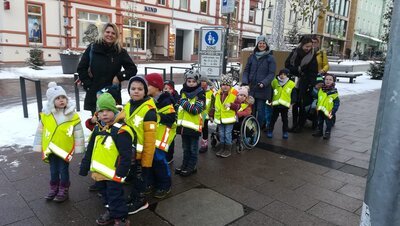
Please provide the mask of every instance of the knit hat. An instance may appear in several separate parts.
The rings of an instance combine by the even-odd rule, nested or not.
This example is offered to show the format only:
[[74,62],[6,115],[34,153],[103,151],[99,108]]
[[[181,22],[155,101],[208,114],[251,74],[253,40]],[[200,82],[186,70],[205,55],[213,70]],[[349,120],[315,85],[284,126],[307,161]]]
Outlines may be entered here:
[[247,97],[248,97],[248,91],[249,91],[247,86],[242,86],[244,87],[239,87],[238,91],[238,95],[243,95]]
[[161,91],[162,91],[164,86],[164,82],[162,76],[158,73],[153,73],[145,75],[145,78],[148,84],[149,85],[150,85],[157,88]]
[[232,79],[232,74],[228,73],[229,74],[224,75],[226,74],[222,74],[221,77],[220,84],[223,85],[227,85],[232,86],[233,78]]
[[288,77],[290,73],[289,69],[285,68],[283,69],[281,69],[279,73],[280,76],[282,73],[283,73],[287,75]]
[[201,76],[201,75],[198,70],[189,69],[191,70],[187,70],[184,74],[185,82],[188,79],[195,79],[197,82]]
[[265,35],[261,35],[257,37],[256,42],[256,46],[260,41],[264,41],[268,46],[267,37]]
[[48,85],[48,89],[46,92],[46,98],[47,96],[49,106],[52,105],[54,106],[54,101],[57,97],[62,96],[68,97],[64,89],[60,86],[58,86],[56,82],[49,82]]
[[141,76],[133,76],[135,77],[131,77],[128,82],[127,91],[128,89],[128,94],[130,94],[130,87],[133,81],[134,83],[134,81],[141,82],[144,86],[145,96],[147,96],[148,90],[148,85],[146,79]]
[[200,76],[199,81],[200,82],[207,82],[208,84],[209,80],[205,72],[203,71],[199,71]]
[[174,81],[170,80],[166,80],[164,83],[164,86],[167,85],[173,90],[175,90],[175,85]]
[[115,100],[110,93],[102,93],[97,100],[96,105],[96,110],[99,111],[105,110],[109,110],[115,113],[119,112],[118,111],[116,106],[116,102]]

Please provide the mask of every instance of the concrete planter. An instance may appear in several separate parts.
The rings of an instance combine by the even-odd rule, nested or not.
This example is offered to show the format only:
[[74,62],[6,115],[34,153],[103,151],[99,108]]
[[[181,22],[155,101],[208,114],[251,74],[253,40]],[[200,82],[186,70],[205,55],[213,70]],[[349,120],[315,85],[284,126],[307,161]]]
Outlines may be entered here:
[[77,71],[77,67],[79,63],[81,55],[69,54],[64,54],[60,53],[60,57],[63,73],[64,74],[72,74],[76,72]]

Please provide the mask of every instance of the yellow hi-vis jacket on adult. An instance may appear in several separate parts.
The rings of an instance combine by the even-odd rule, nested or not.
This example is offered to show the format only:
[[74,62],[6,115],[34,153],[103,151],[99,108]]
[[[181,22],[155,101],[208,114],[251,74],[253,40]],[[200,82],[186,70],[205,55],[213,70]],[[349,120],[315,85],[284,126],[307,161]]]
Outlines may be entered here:
[[137,143],[135,144],[136,148],[136,159],[141,159],[142,153],[144,149],[144,118],[147,113],[150,109],[155,109],[156,111],[156,106],[154,101],[151,97],[150,99],[143,103],[130,114],[130,110],[131,106],[130,102],[127,103],[124,108],[125,115],[125,121],[127,125],[131,127],[135,131],[137,139]]
[[330,115],[334,105],[334,103],[333,101],[338,97],[338,93],[336,92],[329,95],[321,89],[318,92],[317,111],[322,111],[326,116],[330,117]]
[[[172,126],[173,127],[168,127],[165,125],[158,122],[157,132],[156,137],[156,147],[163,151],[168,152],[169,146],[172,142],[174,139],[176,135],[176,130],[177,126],[175,121]],[[157,116],[158,120],[161,114],[167,114],[175,112],[174,108],[172,104],[171,104],[157,110]]]
[[223,103],[221,103],[221,99],[220,97],[221,93],[221,89],[218,91],[215,97],[215,105],[214,122],[217,124],[226,124],[235,123],[237,119],[236,117],[236,113],[235,111],[225,107],[224,105],[234,103],[235,100],[238,93],[238,91],[232,87],[228,92],[228,96],[225,99]]
[[211,107],[212,97],[214,94],[214,90],[212,89],[210,89],[205,92],[206,101],[205,108],[202,113],[203,117],[203,119],[209,119],[209,114]]
[[[118,130],[123,130],[129,133],[132,138],[132,142],[134,139],[134,134],[132,130],[129,126],[118,123],[114,123],[113,126],[105,131],[107,133],[97,135],[94,142],[93,151],[90,168],[90,171],[99,173],[107,178],[120,183],[124,182],[125,178],[118,177],[116,174],[116,170],[119,159],[119,152],[112,134],[112,129],[116,129],[114,127],[118,128]],[[115,136],[117,133],[115,131]]]
[[[195,115],[185,111],[180,105],[178,111],[178,116],[177,125],[180,126],[194,130],[201,133],[202,131],[202,116],[201,114],[197,114]],[[193,97],[193,98],[189,100],[190,105],[191,104],[195,104],[197,97]],[[186,98],[186,94],[184,93],[183,92],[181,98]]]
[[58,156],[67,162],[69,162],[72,160],[72,156],[74,152],[74,127],[81,122],[78,114],[74,113],[73,117],[68,121],[62,123],[58,125],[53,115],[51,114],[47,115],[41,112],[41,120],[43,124],[42,145],[42,160],[48,163],[48,156],[52,153]]
[[295,86],[295,83],[289,79],[285,85],[283,87],[279,85],[279,83],[278,79],[275,78],[272,82],[271,85],[273,92],[272,104],[273,106],[282,105],[289,108],[291,103],[291,95],[292,91]]

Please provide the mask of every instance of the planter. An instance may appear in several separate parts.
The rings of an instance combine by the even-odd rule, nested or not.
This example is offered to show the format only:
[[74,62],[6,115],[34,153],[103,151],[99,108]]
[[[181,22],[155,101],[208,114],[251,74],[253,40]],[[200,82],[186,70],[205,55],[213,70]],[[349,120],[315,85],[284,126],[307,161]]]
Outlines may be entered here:
[[79,64],[80,59],[81,55],[69,54],[65,54],[59,53],[63,72],[63,74],[71,74],[76,73],[78,64]]

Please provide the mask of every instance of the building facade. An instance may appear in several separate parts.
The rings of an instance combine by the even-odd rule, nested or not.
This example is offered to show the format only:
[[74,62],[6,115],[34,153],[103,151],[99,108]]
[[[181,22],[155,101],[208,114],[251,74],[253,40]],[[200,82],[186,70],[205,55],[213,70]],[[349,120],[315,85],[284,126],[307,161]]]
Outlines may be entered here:
[[[149,49],[153,56],[178,60],[192,60],[197,59],[199,43],[199,31],[202,26],[224,26],[227,18],[221,14],[221,8],[222,0],[86,0],[23,0],[19,1],[9,1],[9,7],[0,6],[0,63],[16,63],[23,62],[29,57],[28,50],[35,46],[41,48],[44,52],[43,57],[46,62],[59,62],[59,50],[70,49],[82,51],[97,37],[103,25],[109,22],[116,23],[120,29],[123,45],[134,59],[144,59]],[[236,0],[235,11],[232,15],[230,37],[228,43],[228,52],[230,57],[238,57],[239,49],[255,45],[255,41],[261,30],[261,12],[258,8],[258,0]]]

